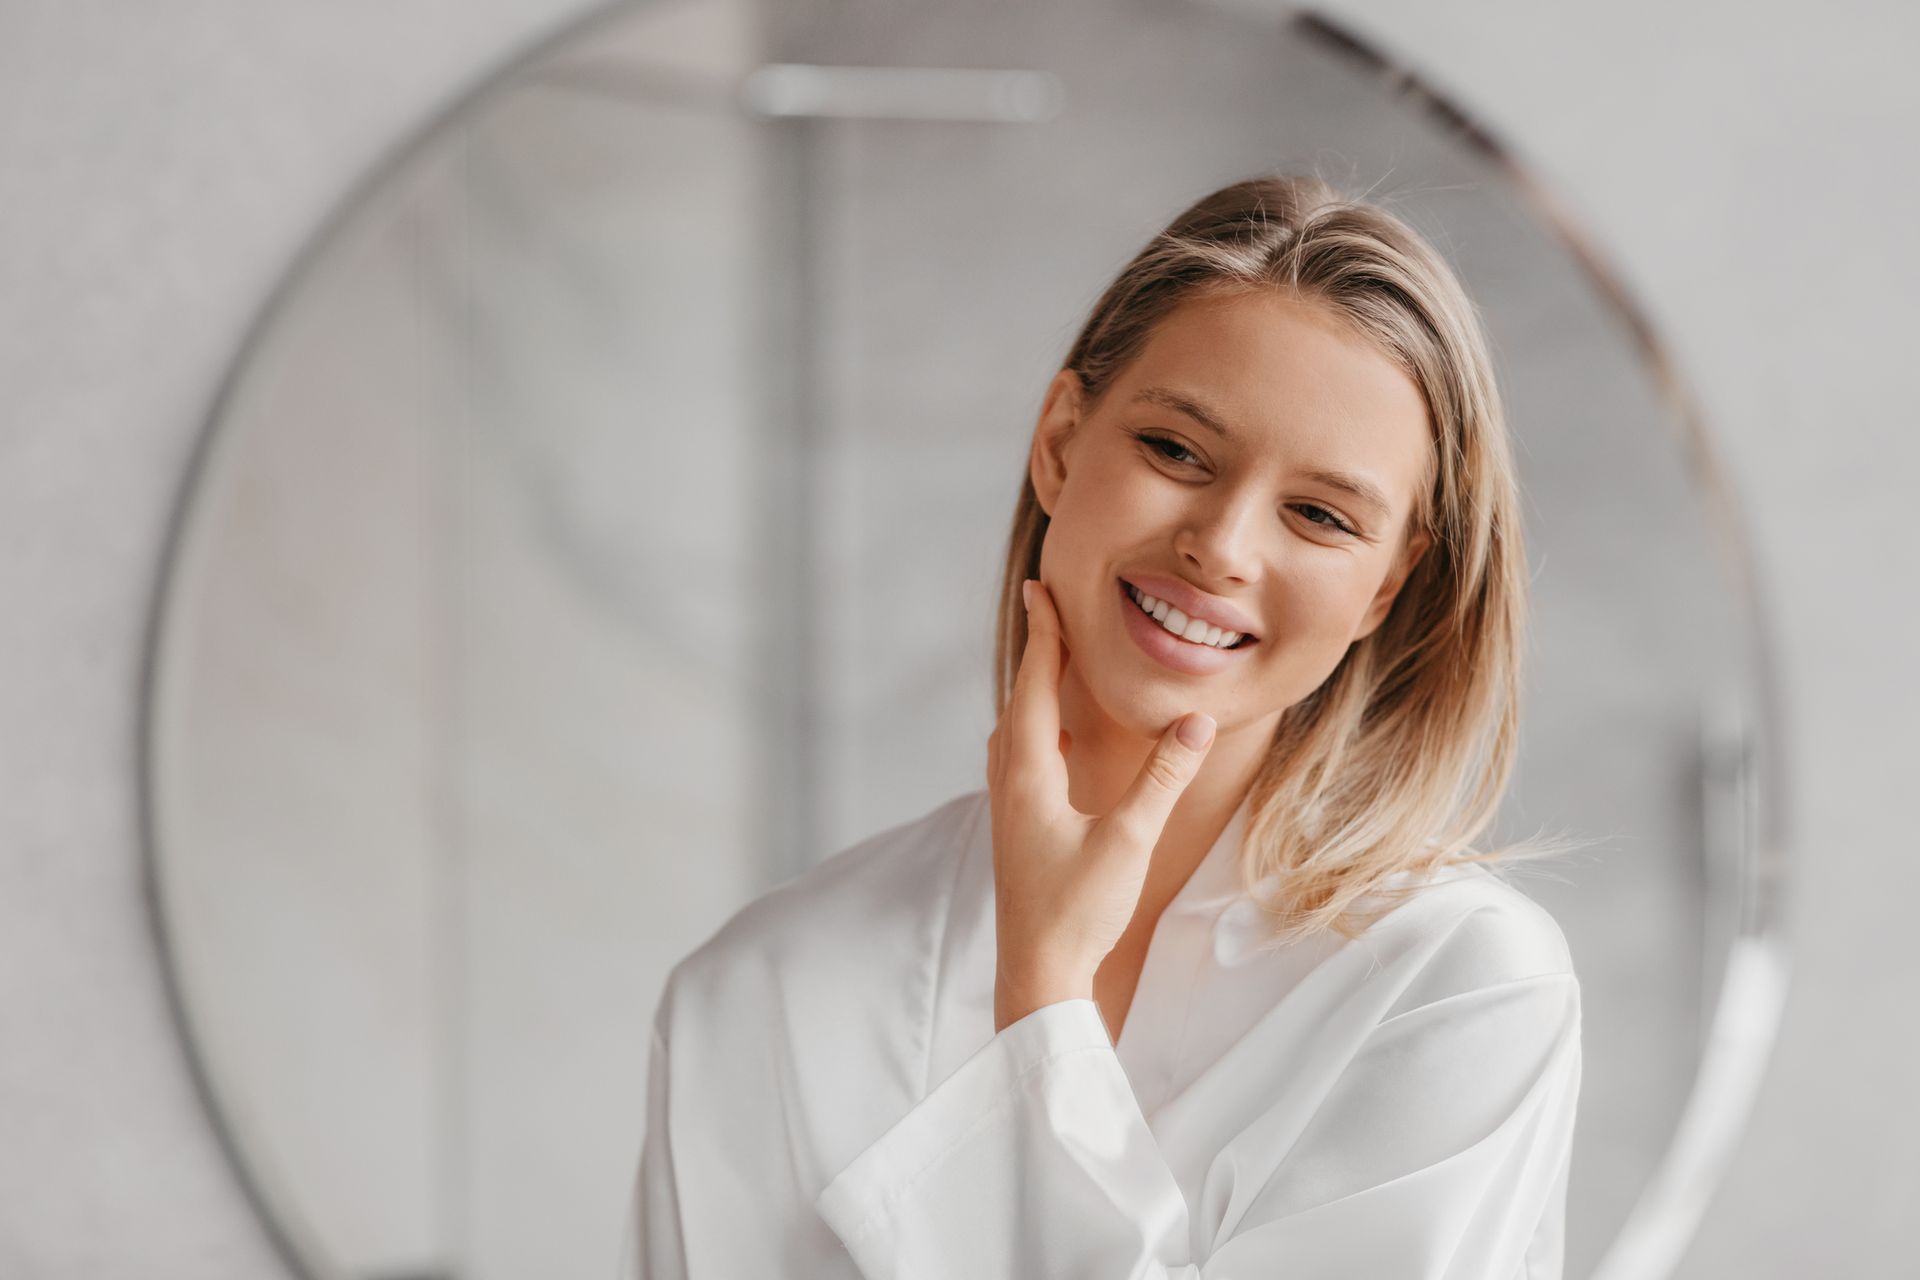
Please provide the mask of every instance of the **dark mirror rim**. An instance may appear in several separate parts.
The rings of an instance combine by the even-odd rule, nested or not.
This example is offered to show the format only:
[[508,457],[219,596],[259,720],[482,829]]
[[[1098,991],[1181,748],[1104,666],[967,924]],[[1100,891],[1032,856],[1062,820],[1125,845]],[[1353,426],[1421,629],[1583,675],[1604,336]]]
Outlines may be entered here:
[[[1787,887],[1787,777],[1781,698],[1770,618],[1754,553],[1729,476],[1697,404],[1649,319],[1566,203],[1539,181],[1506,143],[1408,63],[1388,56],[1383,43],[1318,10],[1275,5],[1272,17],[1322,49],[1377,78],[1387,92],[1487,159],[1515,196],[1569,253],[1612,317],[1626,329],[1668,409],[1716,536],[1720,563],[1735,594],[1750,650],[1742,656],[1743,686],[1751,715],[1752,826],[1739,869],[1738,910],[1724,977],[1714,997],[1688,1097],[1667,1149],[1595,1273],[1603,1280],[1671,1276],[1727,1168],[1774,1046],[1789,973],[1783,909]],[[255,357],[310,278],[323,267],[362,211],[394,186],[471,114],[482,109],[548,60],[651,6],[644,0],[616,0],[517,46],[408,132],[347,189],[269,291],[222,376],[180,482],[163,540],[147,617],[140,682],[135,766],[145,901],[166,997],[201,1105],[248,1201],[292,1274],[306,1280],[339,1280],[343,1273],[246,1140],[246,1127],[207,1054],[179,968],[161,885],[158,773],[158,692],[176,583],[197,497],[206,482],[230,406]]]

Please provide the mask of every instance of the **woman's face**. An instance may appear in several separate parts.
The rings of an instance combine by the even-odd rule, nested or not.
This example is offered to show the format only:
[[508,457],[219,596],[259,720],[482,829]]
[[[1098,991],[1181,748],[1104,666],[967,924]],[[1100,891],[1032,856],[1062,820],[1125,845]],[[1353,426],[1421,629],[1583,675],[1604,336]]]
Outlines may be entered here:
[[[1243,294],[1190,299],[1167,316],[1095,408],[1087,408],[1077,375],[1063,370],[1048,388],[1030,459],[1032,482],[1049,519],[1040,568],[1060,615],[1069,669],[1109,718],[1152,737],[1186,711],[1205,711],[1225,734],[1260,721],[1265,730],[1328,677],[1350,645],[1378,626],[1427,541],[1408,530],[1432,452],[1428,414],[1416,383],[1377,348],[1346,329],[1323,304],[1268,288]],[[1133,586],[1181,611],[1250,635],[1226,651],[1174,636],[1130,598]]]

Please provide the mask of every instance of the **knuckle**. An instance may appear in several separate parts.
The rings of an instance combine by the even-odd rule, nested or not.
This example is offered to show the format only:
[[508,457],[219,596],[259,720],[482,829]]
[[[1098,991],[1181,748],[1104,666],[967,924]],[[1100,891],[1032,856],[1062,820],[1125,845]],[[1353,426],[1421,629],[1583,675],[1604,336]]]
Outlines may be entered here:
[[1171,753],[1162,752],[1157,754],[1149,761],[1148,774],[1154,783],[1165,789],[1174,790],[1184,785],[1187,771],[1183,761],[1175,758]]

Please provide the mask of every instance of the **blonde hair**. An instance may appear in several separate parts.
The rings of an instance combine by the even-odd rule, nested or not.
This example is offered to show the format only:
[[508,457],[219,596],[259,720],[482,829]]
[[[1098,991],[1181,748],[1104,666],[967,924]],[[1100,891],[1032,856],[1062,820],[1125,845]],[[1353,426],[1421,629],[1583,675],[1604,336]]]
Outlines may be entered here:
[[[1409,374],[1424,395],[1437,446],[1409,529],[1425,528],[1432,541],[1379,626],[1354,643],[1321,686],[1283,713],[1251,790],[1240,875],[1282,935],[1301,936],[1330,928],[1350,939],[1420,886],[1388,884],[1403,871],[1420,877],[1449,865],[1537,857],[1560,851],[1559,842],[1537,840],[1477,853],[1470,844],[1494,819],[1515,762],[1527,589],[1517,478],[1487,342],[1475,306],[1444,259],[1399,218],[1311,176],[1272,174],[1227,185],[1183,211],[1127,264],[1093,307],[1062,366],[1079,375],[1090,408],[1135,357],[1161,319],[1192,296],[1278,288],[1325,305]],[[995,714],[1006,708],[1027,635],[1019,584],[1038,575],[1048,521],[1028,475],[1017,502],[1004,570],[995,653]],[[1269,898],[1256,891],[1268,875],[1280,885]]]

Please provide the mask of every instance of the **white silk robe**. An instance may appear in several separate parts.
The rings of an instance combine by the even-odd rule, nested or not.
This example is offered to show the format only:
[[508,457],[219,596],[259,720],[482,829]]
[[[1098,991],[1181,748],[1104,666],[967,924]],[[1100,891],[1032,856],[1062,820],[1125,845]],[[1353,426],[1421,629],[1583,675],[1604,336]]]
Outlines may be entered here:
[[1561,931],[1546,911],[1484,867],[1451,868],[1352,942],[1332,936],[1274,947],[1233,866],[1249,814],[1244,804],[1157,924],[1117,1045],[1091,999],[1062,1000],[994,1032],[995,926],[990,815],[984,788],[855,845],[743,908],[669,974],[654,1018],[647,1123],[622,1269],[645,1280],[766,1280],[776,1276],[896,1280],[1253,1280],[1540,1280],[1561,1275],[1566,1184],[1581,1069],[1579,989]]

